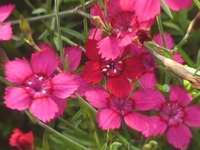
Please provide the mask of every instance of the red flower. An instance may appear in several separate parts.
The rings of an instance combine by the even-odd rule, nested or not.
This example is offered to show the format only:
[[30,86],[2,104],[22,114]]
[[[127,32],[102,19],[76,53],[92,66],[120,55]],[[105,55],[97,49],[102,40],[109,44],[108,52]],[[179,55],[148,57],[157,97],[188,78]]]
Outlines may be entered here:
[[103,80],[104,77],[106,80],[106,86],[111,93],[116,96],[120,97],[124,97],[128,95],[129,95],[131,88],[131,82],[129,81],[133,81],[135,80],[143,74],[146,70],[145,65],[143,62],[143,55],[134,56],[130,53],[125,53],[120,57],[114,60],[110,60],[102,59],[98,54],[99,50],[97,47],[97,42],[99,41],[89,39],[86,44],[86,56],[87,56],[89,60],[87,61],[85,66],[83,70],[83,78],[90,83],[96,84]]
[[20,129],[16,128],[16,130],[15,128],[9,140],[9,142],[10,146],[14,147],[18,150],[33,150],[34,140],[34,136],[32,132],[33,131],[30,131],[26,133],[22,132]]

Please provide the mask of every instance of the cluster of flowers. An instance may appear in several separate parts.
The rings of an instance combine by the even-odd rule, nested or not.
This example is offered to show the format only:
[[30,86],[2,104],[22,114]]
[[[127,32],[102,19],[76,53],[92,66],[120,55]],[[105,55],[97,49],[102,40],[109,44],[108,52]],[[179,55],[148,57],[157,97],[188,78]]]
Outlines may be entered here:
[[[152,39],[160,45],[164,44],[159,34],[151,38],[149,31],[154,23],[155,19],[160,13],[160,0],[105,0],[105,7],[96,4],[92,7],[90,12],[93,17],[91,22],[94,27],[90,30],[89,36],[85,45],[87,61],[83,67],[81,73],[75,73],[80,64],[82,52],[81,48],[77,47],[69,47],[65,48],[65,56],[68,68],[65,72],[63,66],[53,47],[49,44],[45,43],[39,45],[40,51],[33,53],[30,60],[16,58],[15,60],[9,61],[5,64],[5,77],[10,82],[10,86],[6,88],[4,97],[6,107],[12,109],[21,111],[28,110],[36,117],[43,122],[49,122],[63,114],[66,106],[66,98],[78,95],[84,96],[90,104],[97,109],[97,120],[99,127],[103,130],[108,130],[119,129],[123,121],[130,128],[142,133],[146,137],[158,136],[165,134],[168,142],[178,149],[184,149],[188,147],[192,134],[188,127],[200,127],[200,118],[196,117],[200,115],[200,106],[191,104],[192,98],[183,87],[176,85],[170,87],[169,97],[165,97],[156,87],[157,82],[155,73],[156,65],[152,56],[143,46],[143,42]],[[10,14],[14,8],[13,4],[0,7],[0,40],[7,40],[11,38],[12,34],[10,24],[4,21]],[[188,8],[192,5],[192,0],[184,0],[180,1],[170,0],[166,0],[166,2],[172,10],[177,11]],[[172,36],[168,33],[164,33],[167,48],[171,49],[175,46]],[[174,53],[173,59],[180,63],[185,63],[178,53]],[[20,135],[23,135],[21,131],[16,130],[12,138],[13,139]],[[29,133],[25,136],[31,136],[28,142],[33,141],[33,137]],[[16,142],[11,141],[12,145]]]

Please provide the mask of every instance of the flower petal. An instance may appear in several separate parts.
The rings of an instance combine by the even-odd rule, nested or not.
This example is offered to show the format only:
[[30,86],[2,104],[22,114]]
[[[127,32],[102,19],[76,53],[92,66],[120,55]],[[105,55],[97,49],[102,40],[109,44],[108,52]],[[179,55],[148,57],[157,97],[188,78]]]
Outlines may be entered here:
[[[154,41],[161,46],[165,46],[169,49],[173,49],[174,47],[174,40],[171,34],[169,33],[163,33],[163,35],[162,35],[159,33],[160,34],[156,34],[153,38]],[[163,41],[162,36],[165,37],[164,38],[164,42],[166,43],[163,43]]]
[[97,47],[97,42],[99,42],[93,39],[88,39],[86,43],[86,56],[91,60],[99,60],[100,59],[100,55],[98,54],[99,50]]
[[200,127],[200,117],[199,119],[200,113],[200,106],[198,105],[192,105],[194,106],[190,106],[185,109],[185,120],[186,124],[192,127]]
[[124,68],[125,72],[125,75],[130,78],[135,80],[135,79],[139,78],[142,74],[144,74],[146,70],[142,60],[141,57],[132,57],[130,58],[125,60],[125,70]]
[[32,75],[32,71],[30,65],[28,61],[24,59],[15,59],[17,60],[9,61],[5,64],[5,75],[7,80],[13,83],[20,84],[22,84],[25,80],[26,79],[30,76]]
[[13,35],[11,24],[12,23],[7,22],[5,23],[0,23],[0,41],[6,41],[11,39]]
[[191,94],[190,96],[189,94],[183,87],[177,86],[171,86],[170,91],[170,97],[169,95],[170,101],[175,101],[179,103],[179,104],[184,106],[189,104],[192,100]]
[[2,22],[6,20],[10,15],[15,8],[15,5],[11,4],[6,4],[8,5],[4,5],[0,6],[0,22]]
[[156,79],[155,75],[152,71],[151,73],[146,73],[142,76],[141,77],[139,80],[139,82],[142,88],[147,89],[151,89],[155,88],[157,82]]
[[68,69],[71,71],[75,71],[78,67],[80,64],[81,59],[82,51],[79,47],[66,47],[65,50],[65,58],[67,62],[68,66]]
[[119,114],[114,111],[110,109],[104,109],[100,111],[99,111],[97,115],[97,119],[99,127],[104,130],[111,130],[120,128],[121,124],[121,119]]
[[54,100],[49,97],[40,97],[42,98],[35,99],[32,104],[30,108],[30,112],[36,117],[40,120],[44,122],[48,122],[53,119],[55,118],[56,114],[59,111],[58,106],[54,101]]
[[58,57],[57,56],[53,48],[48,44],[42,44],[41,46],[40,44],[41,51],[33,53],[31,59],[31,63],[34,73],[40,73],[38,74],[48,75],[48,76],[52,74],[55,70],[57,67],[59,63]]
[[97,108],[105,108],[107,105],[107,100],[108,102],[107,98],[109,97],[109,94],[104,90],[100,88],[94,88],[85,92],[86,99],[88,100],[91,105]]
[[55,118],[57,118],[63,115],[64,112],[66,108],[67,104],[67,103],[66,99],[62,99],[54,98],[54,102],[56,103],[58,107],[58,111],[55,116]]
[[59,98],[64,99],[70,96],[77,90],[79,86],[75,76],[70,74],[65,73],[61,73],[57,75],[52,79],[52,81],[51,82],[53,91],[52,91],[54,96],[58,97]]
[[172,10],[176,11],[180,11],[181,10],[190,8],[192,6],[192,2],[194,1],[191,0],[166,0],[166,2]]
[[187,127],[183,124],[178,125],[180,126],[173,126],[169,128],[166,135],[167,137],[168,142],[174,146],[175,148],[182,149],[187,149],[188,146],[190,142],[190,140],[192,136],[190,131],[188,127]]
[[94,61],[89,61],[85,64],[82,74],[83,80],[84,78],[87,82],[95,84],[100,82],[102,80],[103,76],[102,72],[101,71],[101,67],[99,63],[100,62]]
[[125,123],[131,128],[136,130],[140,132],[146,137],[154,136],[163,134],[166,129],[166,124],[159,119],[159,117],[153,116],[154,117],[149,117],[139,113],[133,112],[135,113],[131,113],[125,116]]
[[139,20],[142,21],[146,21],[150,20],[154,18],[158,15],[160,14],[160,0],[136,0],[135,5],[135,12],[138,17]]
[[129,96],[129,95],[131,91],[131,82],[130,84],[129,80],[122,76],[118,76],[120,77],[109,78],[106,85],[107,89],[114,95],[118,97],[124,97]]
[[111,59],[113,60],[120,56],[121,56],[121,55],[123,52],[124,48],[120,46],[120,41],[114,37],[109,37],[109,36],[104,38],[98,43],[99,53],[101,56],[101,57],[106,59],[107,60]]
[[8,87],[10,88],[6,88],[4,99],[5,99],[5,105],[9,108],[19,110],[19,111],[24,110],[28,108],[29,108],[29,107],[31,103],[31,98],[28,93],[27,93],[25,89],[16,87]]
[[87,37],[91,40],[95,40],[98,41],[102,39],[102,37],[103,31],[101,29],[95,28],[91,28],[93,29],[90,29],[89,33],[89,37]]
[[165,101],[165,99],[163,95],[158,91],[154,89],[141,89],[137,91],[136,91],[133,96],[133,97],[135,104],[135,108],[139,110],[144,111],[158,108],[158,110]]

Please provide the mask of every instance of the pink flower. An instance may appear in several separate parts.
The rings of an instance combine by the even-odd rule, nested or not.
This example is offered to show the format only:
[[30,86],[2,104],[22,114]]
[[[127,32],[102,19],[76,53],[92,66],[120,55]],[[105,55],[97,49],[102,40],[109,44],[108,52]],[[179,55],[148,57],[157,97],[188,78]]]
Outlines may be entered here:
[[[158,44],[164,47],[166,46],[166,48],[171,49],[169,50],[173,49],[175,44],[174,45],[174,40],[171,34],[169,33],[163,33],[164,41],[163,40],[161,36],[161,34],[156,34],[153,38],[154,41]],[[180,53],[178,52],[174,52],[172,56],[172,59],[181,64],[184,64],[185,62]],[[166,43],[163,43],[164,42]]]
[[166,101],[162,103],[161,107],[158,107],[159,113],[158,118],[159,116],[159,120],[152,120],[149,125],[150,127],[155,126],[151,128],[151,132],[152,133],[147,136],[152,136],[160,134],[160,135],[165,133],[167,139],[169,143],[173,145],[175,148],[180,149],[186,149],[188,146],[190,142],[192,135],[191,131],[190,131],[189,127],[200,127],[200,120],[198,116],[200,115],[200,105],[190,104],[192,100],[192,97],[188,94],[186,90],[185,91],[182,87],[176,86],[171,86],[169,98],[169,101]]
[[15,130],[14,128],[12,135],[10,137],[9,142],[10,146],[11,146],[15,148],[17,149],[15,150],[33,150],[34,148],[34,136],[32,132],[33,131],[30,131],[26,133],[22,132],[20,129],[16,128]]
[[[134,6],[136,15],[137,15],[140,21],[145,21],[154,18],[160,14],[161,8],[160,0],[135,0]],[[170,8],[175,11],[179,11],[185,9],[186,9],[192,6],[192,0],[166,0],[166,2],[169,7]]]
[[32,114],[36,117],[44,122],[47,122],[62,114],[64,110],[66,103],[65,99],[73,94],[78,87],[78,84],[74,75],[67,73],[62,72],[58,73],[57,69],[59,62],[59,60],[53,49],[50,45],[44,44],[40,46],[42,50],[33,54],[32,55],[30,63],[25,59],[16,59],[12,61],[8,61],[5,66],[5,71],[6,79],[12,83],[12,86],[6,88],[5,96],[4,97],[6,106],[12,109],[21,111],[24,110],[29,109]]
[[86,56],[88,57],[89,61],[87,61],[84,67],[82,75],[83,75],[83,79],[84,79],[90,83],[96,84],[101,82],[105,77],[106,81],[106,86],[111,93],[116,96],[121,97],[127,96],[130,92],[131,88],[131,84],[130,80],[131,78],[133,82],[137,79],[149,69],[150,68],[146,68],[144,62],[143,63],[143,58],[145,58],[146,54],[142,54],[135,57],[128,53],[124,53],[124,55],[114,60],[106,60],[101,58],[98,54],[99,50],[97,47],[97,41],[95,40],[88,40],[86,46]]
[[[140,22],[135,14],[133,6],[134,2],[134,0],[125,1],[119,0],[108,0],[110,1],[106,1],[106,11],[107,13],[104,12],[99,5],[94,5],[91,9],[91,15],[94,16],[98,16],[101,18],[102,22],[105,25],[101,25],[100,28],[105,34],[103,36],[101,33],[102,38],[98,38],[99,43],[98,41],[99,54],[101,54],[101,57],[107,59],[111,59],[113,60],[119,57],[123,54],[123,52],[128,45],[134,42],[134,39],[139,39],[146,40],[147,36],[147,33],[151,26],[154,22],[153,19],[144,22]],[[100,32],[97,29],[97,31],[98,36]],[[92,23],[95,24],[94,20]]]
[[[100,88],[97,88],[89,90],[85,93],[86,98],[90,104],[96,108],[97,108],[97,121],[100,128],[104,130],[108,130],[119,129],[121,126],[122,122],[125,122],[127,126],[128,126],[138,131],[148,134],[150,130],[148,126],[150,119],[154,119],[154,117],[149,117],[143,114],[142,113],[143,112],[159,107],[163,102],[164,101],[164,97],[157,91],[153,89],[147,89],[149,90],[142,89],[130,94],[131,96],[129,97],[119,98],[109,94],[109,93],[104,90]],[[138,112],[139,111],[141,111],[141,113]]]
[[5,22],[5,21],[10,15],[13,11],[15,7],[13,4],[6,4],[8,5],[4,5],[0,6],[0,41],[6,41],[11,39],[13,34],[12,31],[11,23],[9,22]]

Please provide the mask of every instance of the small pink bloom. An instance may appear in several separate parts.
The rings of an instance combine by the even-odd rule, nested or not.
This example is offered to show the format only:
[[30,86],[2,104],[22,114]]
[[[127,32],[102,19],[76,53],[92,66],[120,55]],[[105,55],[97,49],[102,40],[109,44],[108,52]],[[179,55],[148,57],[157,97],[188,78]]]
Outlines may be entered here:
[[16,59],[12,61],[8,61],[5,65],[5,71],[6,79],[13,84],[11,87],[6,88],[5,96],[4,97],[6,106],[9,108],[21,111],[29,109],[32,114],[36,117],[44,122],[48,122],[58,116],[58,114],[62,114],[66,104],[64,100],[68,97],[72,95],[78,88],[78,83],[75,76],[71,74],[65,73],[59,73],[56,70],[59,64],[59,60],[58,57],[51,46],[47,44],[40,45],[41,50],[40,52],[36,52],[32,55],[30,63],[24,59]]
[[[151,109],[155,109],[157,107],[162,103],[164,98],[163,97],[158,91],[154,90],[152,90],[148,92],[148,90],[139,90],[134,93],[130,93],[129,95],[136,95],[132,97],[124,97],[122,98],[116,97],[110,94],[106,91],[100,88],[95,88],[88,90],[85,94],[86,98],[90,104],[96,108],[97,108],[97,121],[100,128],[104,130],[108,130],[119,129],[121,126],[123,120],[127,125],[128,126],[136,130],[146,134],[151,131],[149,128],[149,117],[143,114],[138,112],[139,111],[143,112]],[[135,101],[136,97],[142,101],[143,102],[135,104],[134,99]],[[142,92],[146,93],[143,97],[140,94],[144,93]]]
[[11,146],[17,149],[18,150],[33,150],[34,148],[34,136],[32,132],[33,131],[30,131],[26,133],[22,132],[21,130],[16,128],[15,130],[14,128],[12,135],[10,137],[9,142],[10,146]]
[[163,103],[161,107],[158,107],[159,111],[159,115],[157,116],[160,120],[152,120],[149,125],[151,130],[149,136],[148,134],[148,138],[150,136],[160,135],[165,133],[167,138],[168,142],[178,149],[186,149],[188,146],[192,137],[191,131],[190,131],[189,127],[200,127],[200,118],[199,120],[197,116],[200,114],[200,105],[198,105],[190,104],[192,100],[192,97],[188,94],[186,90],[185,91],[182,87],[176,86],[171,86],[169,100],[164,102]]
[[[93,35],[94,39],[100,41],[98,42],[99,54],[100,54],[102,58],[108,59],[112,59],[113,60],[121,56],[121,55],[125,49],[129,44],[133,43],[133,39],[137,39],[141,37],[142,41],[146,39],[146,35],[150,28],[154,22],[153,19],[144,22],[140,22],[135,14],[134,5],[134,0],[128,0],[124,1],[120,0],[109,0],[105,2],[106,13],[104,12],[101,7],[96,4],[91,8],[91,12],[90,12],[92,16],[99,16],[101,19],[103,24],[109,26],[109,31],[103,32],[104,29],[100,28],[101,32],[97,31],[98,36]],[[89,39],[91,39],[91,35],[90,33]],[[105,34],[98,34],[104,32]],[[143,33],[145,34],[141,34],[141,32]]]
[[[173,50],[175,43],[174,45],[174,40],[171,34],[169,33],[163,33],[163,38],[164,38],[163,40],[161,34],[156,34],[153,38],[154,41],[158,44],[171,50]],[[172,59],[181,64],[184,64],[185,62],[184,60],[179,52],[175,52],[172,56]]]
[[11,39],[12,37],[12,33],[13,35],[12,30],[11,23],[7,22],[4,21],[11,15],[11,14],[15,8],[16,7],[12,4],[9,4],[5,5],[1,5],[0,8],[0,41],[6,41]]

